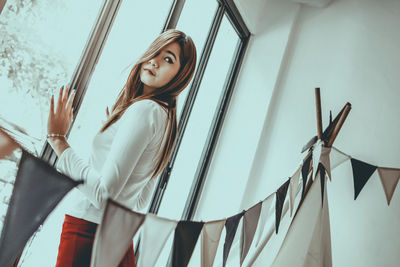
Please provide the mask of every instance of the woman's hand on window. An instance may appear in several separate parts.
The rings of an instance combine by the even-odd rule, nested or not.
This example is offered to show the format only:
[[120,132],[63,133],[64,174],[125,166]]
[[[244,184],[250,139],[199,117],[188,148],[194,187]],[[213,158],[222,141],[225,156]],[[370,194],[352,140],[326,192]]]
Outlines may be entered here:
[[66,135],[71,125],[73,118],[73,110],[72,105],[75,95],[75,89],[69,96],[70,86],[66,85],[64,91],[64,86],[61,87],[59,93],[57,104],[55,109],[54,96],[51,97],[50,105],[50,109],[47,126],[47,130],[48,134]]

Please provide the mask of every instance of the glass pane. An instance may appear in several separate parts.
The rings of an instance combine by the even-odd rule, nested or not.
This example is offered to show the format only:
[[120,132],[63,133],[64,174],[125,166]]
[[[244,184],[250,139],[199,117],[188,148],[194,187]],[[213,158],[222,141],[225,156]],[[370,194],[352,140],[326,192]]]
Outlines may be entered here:
[[1,92],[0,105],[0,125],[4,123],[4,119],[20,126],[32,139],[26,146],[33,146],[34,150],[40,153],[45,139],[50,96],[63,84],[68,82],[80,57],[89,33],[99,11],[102,1],[94,0],[83,1],[77,0],[66,1],[58,0],[43,0],[39,1],[27,0],[8,0],[0,16],[0,88]]
[[131,68],[137,60],[161,31],[171,5],[171,1],[159,0],[153,0],[151,1],[123,1],[121,5],[94,73],[70,135],[69,140],[71,146],[83,157],[88,159],[92,140],[96,133],[97,134],[106,118],[106,107],[111,108],[115,101],[118,94],[124,85],[128,77]]
[[[200,59],[201,53],[204,47],[205,42],[217,7],[217,1],[213,0],[208,0],[198,1],[193,0],[189,1],[186,1],[177,25],[176,29],[180,30],[184,32],[190,36],[195,44],[197,51],[197,65]],[[179,95],[177,103],[178,117],[179,120],[183,106],[191,85],[191,82],[186,89]],[[194,21],[200,22],[202,23],[193,23]]]
[[[106,116],[105,110],[108,105],[110,109],[117,95],[126,81],[131,67],[160,32],[164,23],[171,5],[171,1],[158,0],[146,1],[127,1],[122,2],[93,75],[68,140],[72,148],[84,159],[88,159],[90,152],[93,137],[99,131]],[[59,239],[64,213],[74,200],[76,191],[70,193],[50,216],[40,232],[32,243],[30,251],[26,257],[31,259],[28,265],[27,261],[23,266],[36,266],[43,254],[44,244],[51,259],[50,264],[40,266],[54,266],[58,248]]]
[[180,220],[193,180],[210,128],[213,119],[221,96],[223,92],[225,82],[236,48],[239,38],[228,20],[224,17],[221,24],[207,67],[190,117],[174,167],[162,202],[158,215]]
[[[45,139],[50,96],[56,92],[61,85],[69,81],[78,62],[101,5],[103,1],[93,0],[84,1],[76,0],[69,1],[53,0],[43,0],[39,1],[27,0],[7,0],[0,16],[0,125],[10,131],[11,135],[20,142],[29,151],[36,155],[41,152]],[[0,224],[2,226],[12,190],[21,151],[17,151],[9,158],[0,161]],[[49,247],[41,246],[41,253],[37,254],[39,261],[22,266],[51,266],[52,252],[58,248],[49,243]],[[29,263],[29,259],[22,257],[21,262]],[[43,251],[47,252],[43,259]]]

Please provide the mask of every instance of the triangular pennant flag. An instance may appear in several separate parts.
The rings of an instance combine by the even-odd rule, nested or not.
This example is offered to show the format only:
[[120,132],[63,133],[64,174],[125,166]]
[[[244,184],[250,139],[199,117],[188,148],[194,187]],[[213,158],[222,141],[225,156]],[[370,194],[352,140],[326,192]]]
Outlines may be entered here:
[[354,187],[355,193],[354,199],[356,200],[356,199],[364,186],[375,171],[377,167],[353,158],[351,158],[351,161],[353,172]]
[[223,267],[225,267],[228,256],[237,230],[238,225],[240,220],[244,214],[244,211],[240,213],[231,217],[227,218],[225,225],[226,231],[226,236],[224,245],[223,250]]
[[15,150],[18,148],[20,148],[20,145],[9,135],[4,131],[2,127],[0,127],[0,159],[6,158],[6,157],[10,156],[13,152]]
[[223,220],[209,222],[204,224],[203,229],[201,233],[201,266],[206,267],[212,267],[214,262],[218,247],[222,231],[226,221],[225,219]]
[[325,147],[323,146],[321,151],[320,162],[324,167],[327,173],[330,180],[331,180],[331,171],[330,160],[330,156],[331,148],[329,147]]
[[179,221],[175,230],[173,245],[172,266],[181,267],[186,267],[188,264],[196,244],[204,223],[203,222],[185,221]]
[[350,156],[342,152],[336,148],[334,147],[332,147],[330,154],[330,162],[331,170],[337,167],[347,160],[351,158]]
[[262,206],[262,202],[260,202],[248,210],[247,210],[244,215],[241,239],[241,247],[240,252],[241,250],[240,261],[240,265],[242,265],[243,261],[247,254],[250,248],[250,246],[254,238],[254,237],[259,219]]
[[91,263],[91,267],[100,267],[117,266],[125,255],[127,250],[132,242],[134,236],[139,228],[142,224],[146,215],[135,212],[109,199],[103,216],[102,222],[96,231],[94,244],[92,252]]
[[319,164],[318,171],[320,175],[321,183],[321,192],[322,206],[323,204],[324,198],[325,182],[326,181],[325,178],[326,178],[325,176],[326,172],[324,166],[321,164]]
[[398,182],[400,177],[400,169],[388,168],[379,167],[378,169],[378,173],[385,193],[388,205],[389,205]]
[[177,221],[175,221],[159,217],[153,214],[148,213],[143,224],[141,231],[141,240],[139,246],[140,255],[138,261],[137,266],[144,267],[153,267],[157,261],[162,249],[171,233],[175,228],[177,224]]
[[21,252],[30,236],[36,231],[40,224],[42,224],[49,214],[61,200],[72,188],[81,183],[81,181],[75,181],[68,177],[58,172],[48,164],[42,160],[35,157],[23,150],[23,151],[8,208],[4,222],[0,242],[0,266],[8,266]]
[[321,208],[320,179],[319,175],[317,175],[315,181],[311,183],[310,187],[303,199],[303,204],[298,208],[297,213],[292,222],[287,233],[280,249],[271,267],[291,266],[324,267],[328,267],[332,266],[331,261],[330,243],[329,216],[327,216],[328,208],[327,194],[324,194],[325,201],[325,206]]
[[292,216],[293,208],[294,210],[295,199],[300,190],[299,180],[300,176],[301,167],[299,167],[297,171],[295,173],[290,179],[289,196],[290,194],[290,216]]
[[315,177],[318,170],[318,166],[320,161],[320,158],[322,150],[322,144],[320,140],[318,140],[318,142],[314,145],[312,155],[312,164],[313,174],[313,178]]
[[309,172],[310,170],[310,166],[312,158],[312,153],[310,153],[310,154],[304,161],[302,167],[302,172],[301,170],[302,176],[303,185],[302,188],[302,197],[303,197],[305,193],[305,189]]
[[257,239],[255,245],[257,246],[259,243],[261,239],[265,226],[267,219],[274,215],[275,215],[275,208],[273,205],[273,201],[276,194],[275,193],[270,195],[262,201],[262,206],[260,214],[260,216],[256,232]]
[[278,233],[281,217],[283,205],[287,194],[288,188],[290,181],[290,177],[276,192],[276,207],[275,205],[276,217],[275,223],[276,229],[276,233]]

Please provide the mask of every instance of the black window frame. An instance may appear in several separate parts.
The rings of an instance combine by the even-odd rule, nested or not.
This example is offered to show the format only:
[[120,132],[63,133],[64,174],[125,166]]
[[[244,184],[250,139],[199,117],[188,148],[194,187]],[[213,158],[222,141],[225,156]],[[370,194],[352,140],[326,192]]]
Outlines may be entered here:
[[[251,34],[244,22],[233,0],[216,0],[218,4],[196,71],[190,89],[186,98],[178,125],[178,134],[176,144],[166,167],[160,176],[148,210],[149,213],[157,214],[171,174],[173,167],[195,100],[217,36],[222,19],[226,16],[238,35],[239,39],[224,85],[223,92],[220,98],[202,153],[182,216],[182,220],[192,220],[196,211],[197,207],[207,176],[208,172],[230,102],[246,51]],[[70,84],[72,88],[76,89],[76,94],[73,105],[75,111],[74,119],[78,113],[97,63],[100,57],[106,41],[123,0],[104,0],[95,23],[92,29],[78,64],[71,79]],[[174,0],[161,32],[170,29],[175,28],[186,0]],[[54,166],[58,158],[50,145],[46,142],[43,147],[40,157]],[[139,241],[136,245],[135,255],[139,258]]]

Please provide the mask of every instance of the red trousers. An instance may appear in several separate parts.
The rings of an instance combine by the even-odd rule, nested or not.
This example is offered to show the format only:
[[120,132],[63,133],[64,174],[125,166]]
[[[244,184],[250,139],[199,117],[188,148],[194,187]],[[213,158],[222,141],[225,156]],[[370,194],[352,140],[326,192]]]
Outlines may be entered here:
[[[78,218],[72,216],[66,215],[65,218],[62,229],[56,267],[90,267],[90,262],[92,250],[97,224]],[[121,261],[118,267],[135,267],[135,263],[133,247],[133,243],[131,243],[130,247]]]

